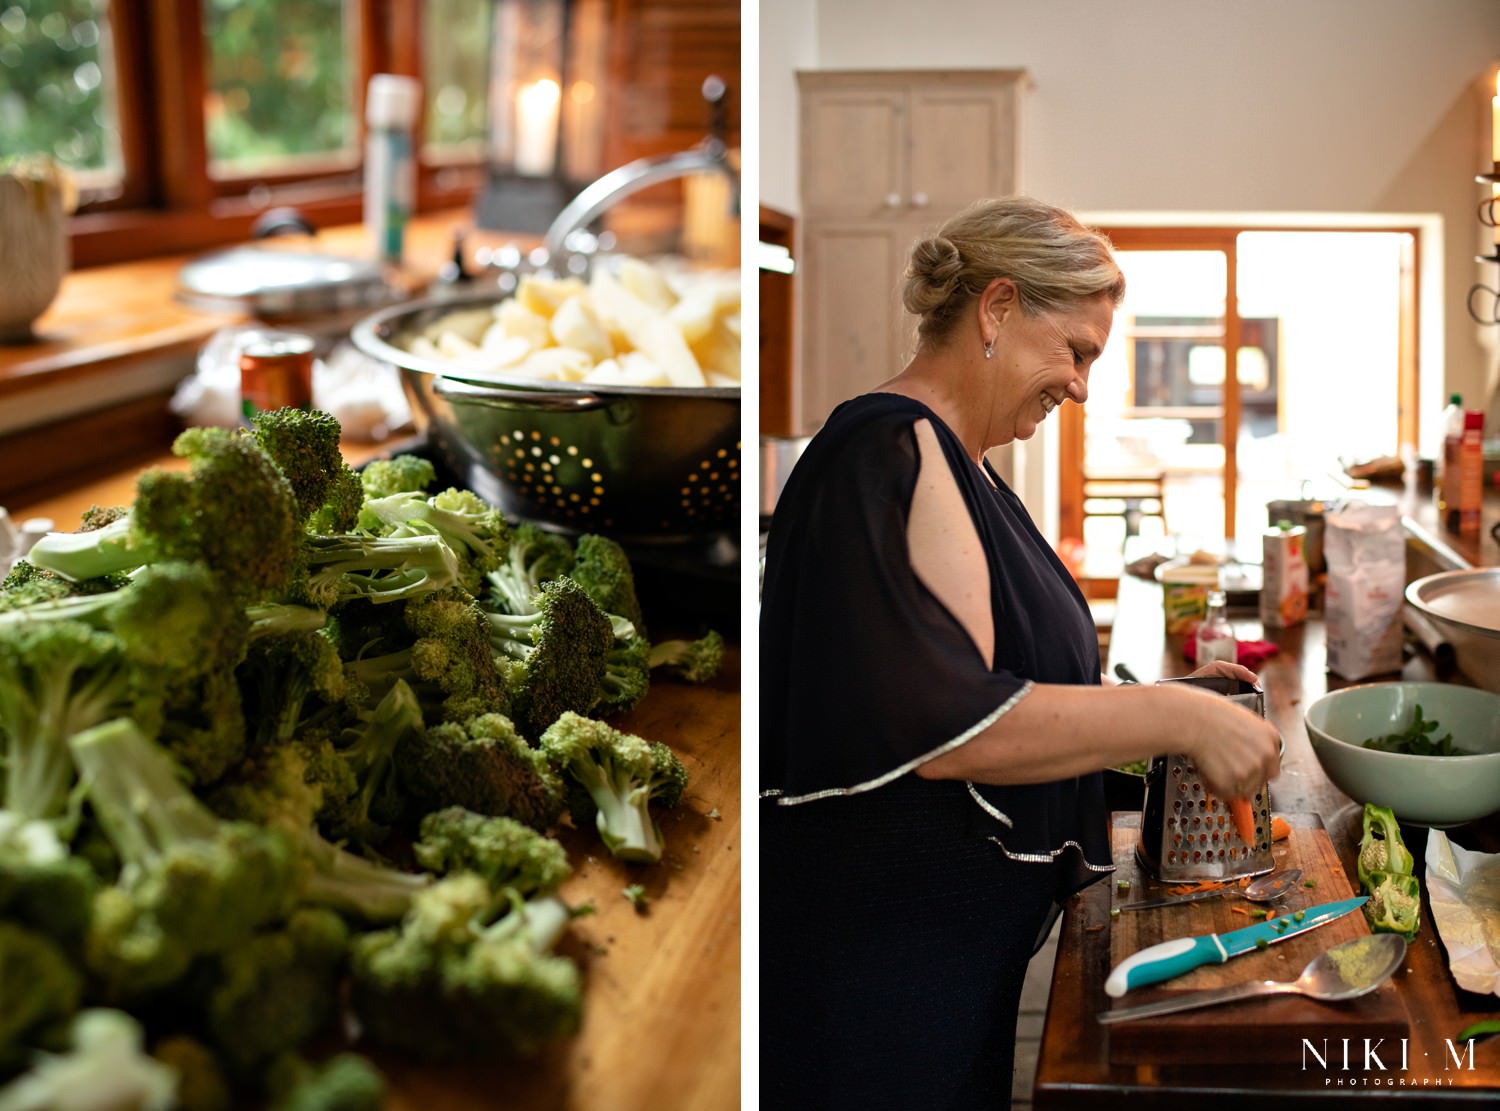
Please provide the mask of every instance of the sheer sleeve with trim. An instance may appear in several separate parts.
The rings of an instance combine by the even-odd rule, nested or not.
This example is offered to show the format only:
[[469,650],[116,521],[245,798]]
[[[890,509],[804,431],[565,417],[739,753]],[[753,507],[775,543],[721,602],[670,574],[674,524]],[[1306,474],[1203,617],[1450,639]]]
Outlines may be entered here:
[[[870,394],[841,405],[803,453],[777,503],[766,555],[760,617],[761,797],[785,807],[873,791],[980,732],[1024,698],[1033,682],[1098,683],[1098,645],[1085,602],[1012,493],[991,487],[947,427],[920,403],[895,394]],[[995,664],[988,667],[964,627],[914,574],[905,530],[920,463],[913,425],[930,418],[987,552],[997,642]],[[1046,784],[1006,787],[954,785],[972,796],[976,820],[1009,854],[1021,859],[1052,859],[1072,844],[1086,860],[1109,861],[1099,777],[1095,775]]]

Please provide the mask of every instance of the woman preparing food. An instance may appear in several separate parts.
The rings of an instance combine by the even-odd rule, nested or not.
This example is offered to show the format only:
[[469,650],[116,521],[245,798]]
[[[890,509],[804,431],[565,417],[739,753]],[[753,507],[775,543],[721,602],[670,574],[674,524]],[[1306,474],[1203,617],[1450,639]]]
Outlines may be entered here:
[[[1125,282],[1106,241],[1058,208],[1013,196],[976,204],[914,247],[903,302],[920,320],[916,355],[895,378],[839,407],[807,447],[778,502],[766,555],[761,624],[761,1091],[768,1107],[1007,1107],[1019,994],[1028,961],[1058,901],[1111,870],[1100,769],[1168,750],[1191,756],[1212,791],[1233,798],[1276,774],[1277,734],[1265,721],[1213,694],[1187,687],[1101,687],[1096,633],[1085,600],[1021,503],[983,456],[992,447],[1028,438],[1058,404],[1086,401],[1089,368],[1104,347]],[[1214,664],[1206,671],[1254,679],[1237,665]]]

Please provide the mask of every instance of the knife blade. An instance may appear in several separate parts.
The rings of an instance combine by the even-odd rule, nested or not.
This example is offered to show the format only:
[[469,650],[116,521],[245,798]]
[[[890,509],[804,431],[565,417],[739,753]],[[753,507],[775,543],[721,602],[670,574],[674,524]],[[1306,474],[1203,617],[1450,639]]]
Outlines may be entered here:
[[1124,911],[1130,911],[1150,909],[1200,901],[1219,897],[1224,894],[1227,889],[1216,889],[1183,895],[1161,897],[1119,904],[1119,910]]
[[1361,896],[1305,909],[1299,922],[1292,914],[1283,914],[1267,921],[1225,933],[1174,939],[1151,946],[1126,958],[1112,970],[1105,984],[1106,993],[1115,999],[1135,988],[1173,978],[1204,964],[1224,963],[1233,957],[1286,939],[1335,920],[1359,908],[1369,900]]

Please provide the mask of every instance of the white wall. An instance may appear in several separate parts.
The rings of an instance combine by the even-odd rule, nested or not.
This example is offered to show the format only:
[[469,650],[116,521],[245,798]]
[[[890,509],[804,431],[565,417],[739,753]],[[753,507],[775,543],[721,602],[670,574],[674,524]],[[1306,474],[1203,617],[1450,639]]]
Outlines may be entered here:
[[1022,67],[1034,78],[1024,109],[1022,177],[1026,191],[1084,213],[1432,213],[1444,219],[1439,260],[1444,290],[1438,310],[1444,355],[1441,391],[1458,390],[1476,403],[1490,388],[1500,327],[1479,328],[1468,317],[1463,298],[1476,280],[1498,283],[1497,266],[1477,264],[1475,207],[1483,195],[1473,176],[1489,164],[1491,82],[1500,53],[1500,1],[1488,0],[1026,0],[761,0],[762,186],[765,202],[796,212],[796,69]]
[[817,9],[815,0],[773,0],[759,4],[760,72],[760,202],[791,214],[799,211],[797,171],[798,99],[795,73],[799,70],[818,68],[817,45]]

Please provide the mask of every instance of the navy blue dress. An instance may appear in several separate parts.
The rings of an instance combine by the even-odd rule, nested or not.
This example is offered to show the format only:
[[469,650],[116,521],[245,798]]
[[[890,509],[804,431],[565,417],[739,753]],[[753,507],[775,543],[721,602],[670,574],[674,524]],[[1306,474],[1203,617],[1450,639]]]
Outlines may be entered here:
[[[926,406],[902,395],[875,393],[842,404],[807,447],[778,501],[768,543],[761,601],[760,815],[761,835],[759,918],[762,1105],[769,1108],[995,1108],[1009,1105],[1016,1013],[1026,966],[1055,903],[1111,870],[1101,776],[1096,774],[1036,785],[998,787],[920,779],[912,769],[973,737],[1024,698],[1034,683],[1098,684],[1097,633],[1082,595],[1015,495],[989,466],[981,474],[950,429]],[[906,524],[919,466],[915,421],[931,422],[987,554],[996,640],[994,666],[987,667],[966,631],[911,570]]]

